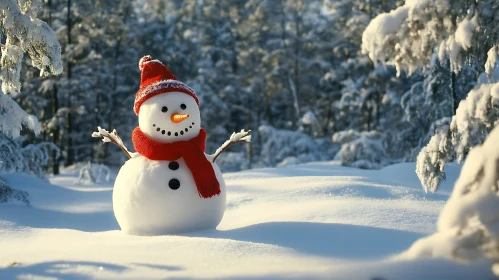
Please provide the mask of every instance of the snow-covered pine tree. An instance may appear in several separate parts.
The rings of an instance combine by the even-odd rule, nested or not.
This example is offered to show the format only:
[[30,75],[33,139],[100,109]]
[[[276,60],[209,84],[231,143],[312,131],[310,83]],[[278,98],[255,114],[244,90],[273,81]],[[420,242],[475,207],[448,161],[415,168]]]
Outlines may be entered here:
[[499,275],[499,154],[497,146],[499,142],[499,126],[491,131],[483,144],[472,148],[467,157],[449,200],[441,212],[437,225],[437,233],[416,241],[406,253],[409,258],[426,257],[443,257],[463,262],[467,262],[481,258],[489,258],[494,264],[492,268],[494,274]]
[[359,133],[351,129],[333,134],[332,138],[333,142],[341,145],[340,149],[335,155],[334,160],[338,160],[343,165],[366,169],[378,169],[391,163],[392,163],[387,153],[381,133],[374,131],[364,131]]
[[[0,1],[0,18],[1,22],[0,31],[4,43],[1,47],[1,68],[2,90],[0,94],[0,140],[1,144],[0,161],[0,174],[4,172],[30,172],[40,176],[44,176],[39,166],[47,163],[48,151],[45,147],[39,147],[31,146],[21,149],[17,141],[23,126],[37,134],[40,134],[40,125],[36,117],[25,112],[12,98],[18,96],[21,91],[21,82],[20,77],[23,55],[27,53],[33,66],[40,71],[40,76],[46,77],[51,74],[56,75],[62,73],[61,49],[54,32],[46,23],[36,17],[41,7],[41,2],[37,0],[20,2],[12,0]],[[19,200],[28,203],[27,194],[11,189],[5,182],[0,180],[0,203],[13,199]]]
[[400,159],[405,155],[401,139],[397,139],[394,134],[402,128],[400,117],[402,113],[400,106],[400,98],[401,92],[405,92],[410,84],[406,77],[395,78],[395,72],[393,67],[375,66],[366,56],[361,53],[361,41],[362,33],[372,17],[378,13],[389,10],[395,7],[398,1],[325,1],[324,9],[330,17],[335,31],[333,40],[335,44],[333,49],[334,53],[332,67],[324,76],[322,82],[332,91],[329,97],[332,105],[331,130],[333,130],[333,141],[343,146],[335,157],[343,164],[366,168],[379,168]]
[[32,66],[40,70],[40,76],[46,76],[53,74],[58,74],[62,73],[61,52],[60,46],[56,39],[55,34],[46,23],[40,20],[36,16],[42,4],[37,0],[25,2],[21,7],[18,1],[10,0],[0,2],[0,11],[2,11],[0,18],[2,22],[0,26],[1,36],[5,39],[5,43],[1,47],[1,70],[2,90],[3,94],[0,94],[0,106],[2,114],[0,121],[0,131],[9,137],[13,138],[18,137],[23,125],[36,133],[40,133],[40,127],[36,117],[29,115],[23,110],[12,100],[11,96],[15,96],[20,93],[21,89],[20,73],[21,69],[23,54],[27,53],[31,60]]
[[[491,74],[496,65],[499,36],[499,27],[496,23],[499,18],[499,2],[491,0],[473,1],[417,0],[408,2],[389,13],[381,14],[371,21],[363,35],[363,51],[368,54],[373,61],[395,65],[399,73],[404,69],[411,73],[421,68],[426,69],[431,65],[432,54],[437,53],[440,61],[449,60],[451,72],[450,82],[452,99],[456,101],[456,92],[454,86],[455,75],[467,64],[476,65],[479,70]],[[444,167],[447,162],[455,158],[460,162],[472,147],[482,142],[498,120],[498,108],[494,100],[494,85],[478,85],[459,106],[447,132],[440,130],[418,156],[417,173],[426,191],[436,191],[442,179],[445,178]],[[479,99],[483,103],[476,103]],[[476,110],[477,106],[482,110]]]
[[[451,74],[448,61],[440,62],[438,58],[437,54],[433,54],[428,70],[422,74],[424,77],[421,81],[419,73],[412,76],[416,81],[407,92],[403,95],[400,103],[404,111],[403,120],[407,125],[398,135],[404,142],[408,143],[412,151],[405,153],[405,160],[411,161],[415,161],[418,154],[421,150],[429,141],[432,136],[438,131],[447,129],[452,117],[455,113],[456,105],[461,100],[465,98],[467,94],[474,85],[474,78],[470,77],[475,71],[469,67],[465,67],[460,73],[454,75],[455,79],[452,81]],[[454,86],[452,90],[450,86],[451,81]],[[453,90],[456,94],[451,94]]]
[[259,127],[262,140],[262,148],[260,161],[263,166],[281,166],[292,165],[314,161],[320,161],[329,159],[331,155],[337,152],[337,146],[333,145],[328,138],[313,138],[302,132],[298,131],[282,130],[276,129],[270,126],[263,125]]
[[[129,1],[83,1],[51,0],[45,7],[44,18],[50,21],[64,50],[63,58],[65,65],[70,65],[60,77],[38,83],[32,79],[26,79],[25,84],[40,92],[37,96],[44,96],[46,104],[43,109],[32,107],[33,112],[38,112],[43,127],[45,140],[62,147],[61,159],[66,163],[86,161],[117,165],[126,160],[120,151],[88,140],[88,132],[98,125],[113,126],[124,134],[129,134],[136,124],[134,112],[130,109],[133,105],[133,92],[137,89],[139,72],[136,59],[123,59],[124,57],[139,58],[136,34],[133,34],[128,25],[136,21],[133,9],[133,3]],[[52,171],[54,175],[58,173],[59,161],[52,159]]]
[[[75,21],[79,23],[74,26],[72,32],[77,35],[73,47],[72,61],[74,65],[71,79],[87,86],[81,87],[71,86],[72,96],[78,96],[73,99],[73,126],[79,128],[72,133],[73,151],[74,161],[79,162],[89,160],[95,163],[100,163],[118,165],[126,160],[120,151],[105,145],[88,141],[88,131],[92,131],[96,125],[103,125],[117,129],[124,135],[129,135],[136,124],[136,118],[132,110],[134,93],[138,86],[140,73],[137,64],[138,59],[142,54],[138,54],[138,48],[134,32],[130,30],[129,26],[137,23],[133,11],[133,2],[122,0],[118,1],[110,0],[100,0],[98,1],[80,1],[74,4]],[[125,141],[129,143],[130,139],[126,137]]]
[[[246,114],[227,105],[241,103],[242,90],[239,84],[240,68],[238,58],[239,52],[238,31],[236,26],[240,18],[240,14],[244,5],[244,1],[231,1],[227,0],[221,1],[210,0],[204,2],[195,17],[194,31],[202,35],[194,42],[198,47],[203,46],[203,51],[199,51],[199,56],[194,65],[198,71],[193,79],[189,81],[198,94],[201,104],[201,116],[204,126],[211,130],[207,139],[207,151],[212,152],[224,142],[231,131],[239,131],[238,120],[245,118]],[[221,154],[222,159],[226,157],[226,154]],[[242,149],[246,147],[240,147],[235,150]],[[194,39],[193,35],[190,39]]]
[[[331,29],[331,18],[322,11],[322,3],[318,1],[248,1],[245,5],[238,28],[238,33],[241,43],[239,61],[241,77],[240,83],[245,95],[241,103],[252,110],[245,110],[249,127],[271,126],[280,131],[287,129],[292,134],[294,129],[301,133],[306,133],[315,138],[321,138],[327,135],[331,125],[332,107],[328,93],[330,89],[328,83],[320,83],[323,76],[332,66],[333,54],[330,50],[334,44],[331,40],[333,29]],[[252,161],[267,164],[268,155],[264,154],[263,147],[265,140],[259,128],[254,134]],[[313,123],[307,122],[312,114],[315,118]],[[239,115],[235,109],[233,115]]]

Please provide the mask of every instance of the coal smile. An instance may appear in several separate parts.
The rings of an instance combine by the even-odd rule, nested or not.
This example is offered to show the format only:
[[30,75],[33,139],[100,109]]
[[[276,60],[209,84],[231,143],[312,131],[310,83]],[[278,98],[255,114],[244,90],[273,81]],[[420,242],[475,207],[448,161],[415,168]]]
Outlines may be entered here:
[[161,133],[159,134],[170,136],[175,135],[173,136],[177,137],[180,135],[185,135],[183,134],[189,131],[189,129],[192,129],[192,126],[196,123],[192,122],[192,123],[187,129],[187,127],[182,130],[175,132],[172,133],[171,131],[162,130],[160,127],[155,124],[153,124],[153,126],[156,130],[156,132]]

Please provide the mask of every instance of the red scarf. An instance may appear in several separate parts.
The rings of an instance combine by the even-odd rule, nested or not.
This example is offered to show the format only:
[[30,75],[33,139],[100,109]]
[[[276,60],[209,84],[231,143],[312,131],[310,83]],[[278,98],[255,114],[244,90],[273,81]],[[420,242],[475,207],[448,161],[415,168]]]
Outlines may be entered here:
[[206,157],[204,153],[206,146],[206,134],[205,129],[201,128],[198,136],[186,141],[179,141],[171,143],[163,143],[150,140],[137,126],[132,133],[132,139],[135,150],[145,157],[151,160],[161,160],[174,161],[183,158],[193,177],[200,197],[207,198],[217,195],[221,192],[219,183],[212,165]]

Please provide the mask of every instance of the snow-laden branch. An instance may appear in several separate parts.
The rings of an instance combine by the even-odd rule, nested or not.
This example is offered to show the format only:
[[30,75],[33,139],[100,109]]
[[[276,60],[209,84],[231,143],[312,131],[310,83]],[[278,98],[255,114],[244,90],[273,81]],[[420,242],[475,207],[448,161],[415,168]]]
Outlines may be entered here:
[[3,39],[1,46],[0,69],[1,90],[0,95],[0,110],[2,116],[0,120],[0,132],[11,138],[17,138],[24,125],[36,134],[40,133],[40,125],[36,117],[28,114],[22,109],[18,105],[11,97],[16,97],[21,91],[21,70],[24,54],[28,53],[32,66],[40,70],[40,75],[44,77],[50,74],[58,76],[62,71],[61,48],[54,31],[44,22],[37,18],[37,14],[43,6],[40,0],[21,1],[11,0],[1,0],[0,5],[0,34]]
[[473,260],[485,257],[494,262],[492,270],[499,277],[499,194],[499,150],[496,145],[499,141],[499,126],[496,126],[490,133],[483,144],[475,146],[470,152],[462,168],[461,173],[446,204],[440,214],[437,225],[437,232],[416,242],[402,255],[410,258],[429,257],[442,257],[464,262],[469,262]]
[[5,43],[2,47],[1,63],[2,91],[6,94],[16,95],[20,90],[21,86],[20,81],[20,72],[23,54],[27,53],[30,58],[32,66],[40,70],[40,76],[57,75],[62,72],[61,48],[55,33],[47,24],[36,17],[42,6],[41,0],[27,1],[4,0],[0,2],[0,19],[2,23],[0,30],[5,39]]
[[104,129],[99,126],[98,125],[97,130],[97,131],[92,133],[92,137],[97,138],[98,138],[102,137],[102,141],[105,143],[112,143],[116,145],[122,149],[124,153],[129,157],[127,158],[131,158],[131,154],[125,146],[122,140],[114,128],[111,133]]
[[238,143],[250,143],[251,141],[251,130],[246,131],[245,132],[243,128],[240,132],[236,133],[234,132],[227,141],[226,141],[218,148],[213,156],[212,162],[216,162],[215,161],[222,152],[227,149],[231,146]]
[[471,148],[482,143],[491,130],[496,126],[499,118],[499,83],[492,84],[482,84],[477,86],[469,92],[465,100],[461,101],[455,115],[452,119],[450,127],[440,130],[432,137],[427,145],[422,149],[417,158],[416,172],[421,181],[425,191],[435,192],[443,179],[445,178],[444,167],[449,161],[455,160],[462,162]]

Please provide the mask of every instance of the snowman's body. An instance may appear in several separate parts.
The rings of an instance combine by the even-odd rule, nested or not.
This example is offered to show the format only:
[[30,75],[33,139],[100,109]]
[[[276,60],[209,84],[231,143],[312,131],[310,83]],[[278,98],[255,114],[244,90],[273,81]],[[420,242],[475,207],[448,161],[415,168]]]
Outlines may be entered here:
[[[209,228],[215,228],[220,222],[224,214],[226,202],[226,187],[221,173],[218,167],[213,161],[212,156],[204,154],[205,133],[201,134],[199,103],[193,90],[177,80],[174,76],[161,62],[144,57],[139,64],[142,71],[141,87],[136,96],[134,108],[139,120],[139,127],[134,130],[134,147],[139,153],[128,160],[120,170],[115,182],[113,194],[113,206],[116,219],[124,232],[137,235],[157,235],[182,233]],[[177,154],[190,156],[190,164],[198,170],[194,173],[187,165],[187,156],[176,157]],[[169,159],[171,151],[176,156],[175,160],[164,160],[163,156]],[[136,131],[140,131],[141,145],[135,137]],[[197,175],[198,181],[194,182]],[[206,190],[212,192],[207,194]]]
[[127,161],[118,174],[113,193],[113,207],[117,221],[124,232],[137,235],[156,235],[180,233],[216,227],[220,222],[224,214],[226,203],[226,187],[221,173],[216,164],[212,163],[217,178],[220,183],[221,194],[210,198],[203,198],[199,196],[192,176],[183,159],[172,162],[151,160],[139,155]]

